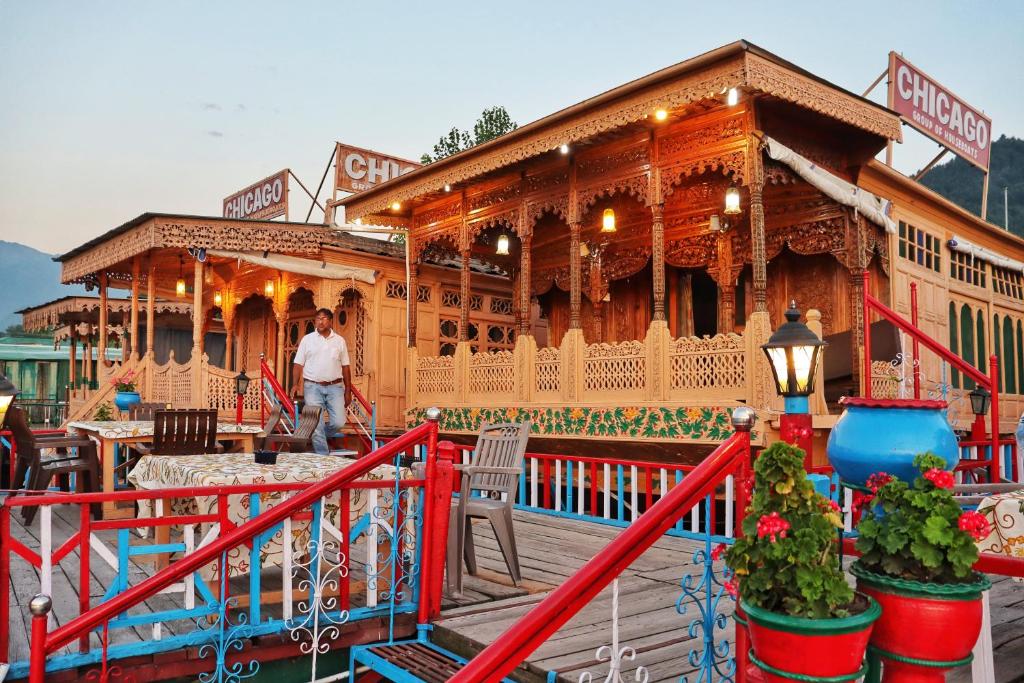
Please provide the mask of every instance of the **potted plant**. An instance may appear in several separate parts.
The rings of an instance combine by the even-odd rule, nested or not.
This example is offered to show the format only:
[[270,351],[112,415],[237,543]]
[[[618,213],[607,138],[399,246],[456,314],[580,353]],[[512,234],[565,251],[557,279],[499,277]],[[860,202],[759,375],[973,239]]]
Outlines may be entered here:
[[136,389],[136,380],[134,370],[129,370],[122,375],[115,378],[112,382],[116,392],[114,402],[120,411],[128,411],[131,406],[138,404],[141,400],[140,395]]
[[93,415],[93,421],[109,421],[113,419],[113,412],[109,403],[101,403],[96,409]]
[[884,611],[871,637],[872,651],[883,661],[885,680],[943,681],[946,670],[970,662],[970,654],[980,632],[982,617],[982,592],[991,585],[986,577],[972,569],[979,556],[976,543],[990,533],[987,518],[976,512],[964,512],[953,497],[954,475],[945,469],[945,459],[930,453],[916,455],[913,463],[920,473],[912,485],[883,473],[875,473],[869,481],[871,493],[863,500],[863,516],[857,527],[859,537],[855,547],[862,554],[851,570],[857,578],[858,589],[876,598]]
[[725,552],[727,564],[735,574],[726,589],[739,594],[739,619],[745,619],[751,636],[752,662],[763,671],[768,682],[825,678],[833,681],[852,680],[864,674],[863,660],[873,623],[880,615],[880,607],[871,597],[855,592],[847,583],[839,562],[837,529],[843,525],[838,506],[815,491],[804,470],[804,451],[780,440],[764,451],[754,464],[755,479],[751,506],[746,512],[742,527],[743,535]]

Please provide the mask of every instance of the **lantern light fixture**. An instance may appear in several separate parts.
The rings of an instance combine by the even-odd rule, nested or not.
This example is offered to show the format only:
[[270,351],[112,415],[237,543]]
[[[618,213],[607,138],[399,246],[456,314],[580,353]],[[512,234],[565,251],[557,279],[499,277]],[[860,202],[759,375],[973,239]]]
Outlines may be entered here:
[[668,114],[667,110],[659,108],[655,112],[655,119],[658,121],[663,121],[667,119]]
[[607,208],[603,211],[601,233],[612,233],[616,232],[616,219],[614,210],[611,208]]
[[[798,398],[804,402],[814,387],[814,377],[820,357],[822,348],[828,344],[817,336],[806,324],[800,322],[800,312],[797,308],[795,301],[791,301],[790,306],[785,313],[787,322],[778,328],[762,347],[769,360],[778,393],[786,399],[788,404],[791,399]],[[791,411],[787,405],[787,413]]]
[[502,234],[498,237],[497,242],[496,255],[500,255],[505,256],[509,255],[509,240],[508,235]]
[[975,416],[982,417],[988,413],[991,397],[990,392],[983,387],[979,386],[969,393],[972,410]]
[[569,147],[567,143],[562,143],[559,148],[560,152],[564,155],[569,153]]
[[731,107],[731,106],[735,106],[738,102],[739,96],[738,89],[734,87],[729,89],[727,95],[727,105]]
[[243,368],[240,373],[234,377],[236,391],[236,395],[242,396],[246,394],[251,380],[246,374]]
[[183,275],[183,262],[181,257],[179,255],[179,276],[176,281],[175,288],[176,295],[179,297],[184,297],[186,293],[186,284]]
[[740,194],[739,189],[732,185],[726,190],[725,197],[724,213],[727,215],[736,215],[741,213],[740,198]]
[[590,254],[590,250],[585,242],[580,242],[580,254],[581,258],[587,258]]
[[451,191],[451,185],[449,184],[445,184],[444,186],[444,190],[446,193]]
[[274,287],[274,283],[272,279],[266,279],[264,289],[264,294],[268,297],[273,297],[275,288]]
[[401,203],[396,201],[391,204],[390,208],[394,211],[399,211],[401,208]]
[[0,429],[4,424],[8,410],[16,398],[19,392],[17,388],[4,374],[0,373]]
[[214,292],[213,299],[214,306],[218,307],[222,307],[223,300],[222,291],[218,290]]

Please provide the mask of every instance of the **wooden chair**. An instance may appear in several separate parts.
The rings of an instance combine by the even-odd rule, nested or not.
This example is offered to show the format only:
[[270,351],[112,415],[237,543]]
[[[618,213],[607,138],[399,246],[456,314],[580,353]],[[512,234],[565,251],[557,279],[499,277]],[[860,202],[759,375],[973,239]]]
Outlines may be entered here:
[[[530,432],[531,422],[483,424],[471,464],[455,466],[461,473],[461,489],[456,504],[453,500],[449,529],[447,556],[448,568],[448,585],[458,593],[462,592],[462,561],[464,557],[469,573],[475,575],[477,571],[472,533],[472,518],[486,518],[491,525],[514,583],[519,586],[521,574],[513,529],[512,511]],[[483,496],[473,494],[480,491]]]
[[164,409],[154,412],[154,434],[151,448],[141,444],[136,448],[141,455],[188,455],[214,453],[223,453],[225,449],[216,442],[217,428],[217,409]]
[[131,406],[129,410],[129,420],[134,421],[149,421],[155,419],[155,412],[159,410],[164,410],[168,408],[168,404],[155,402],[143,402]]
[[[30,477],[23,490],[46,490],[53,477],[76,474],[76,488],[81,492],[98,492],[103,490],[95,442],[85,437],[70,435],[36,435],[30,429],[25,413],[13,406],[7,413],[7,425],[11,432],[16,446],[17,458],[13,487],[21,488],[27,473]],[[37,506],[24,506],[21,511],[26,525],[31,524],[37,511]],[[91,510],[95,519],[101,514],[101,506],[96,503]],[[70,447],[78,450],[75,454],[69,452]],[[56,451],[47,455],[42,452],[50,450]]]
[[279,405],[271,409],[263,428],[264,436],[258,436],[254,438],[254,446],[256,450],[266,450],[267,439],[273,434],[281,422],[282,412],[282,407]]
[[264,443],[266,449],[282,449],[288,452],[313,452],[312,436],[322,417],[323,411],[322,407],[306,404],[301,410],[298,424],[292,434],[272,433],[268,430]]

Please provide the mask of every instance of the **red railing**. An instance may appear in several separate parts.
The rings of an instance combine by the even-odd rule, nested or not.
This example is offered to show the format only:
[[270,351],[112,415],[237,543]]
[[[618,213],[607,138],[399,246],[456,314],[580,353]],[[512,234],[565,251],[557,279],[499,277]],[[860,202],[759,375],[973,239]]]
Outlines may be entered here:
[[[749,478],[750,458],[750,423],[737,425],[737,431],[672,489],[573,575],[469,662],[449,680],[465,683],[501,680],[576,614],[704,497],[710,495],[731,474],[735,473],[739,482]],[[744,631],[737,630],[737,672],[745,672],[747,646]],[[745,486],[737,486],[737,511],[735,523],[738,530],[747,505]]]
[[[356,434],[368,452],[373,450],[372,435],[370,431],[374,429],[374,425],[364,425],[357,415],[357,420],[355,428]],[[362,393],[358,388],[353,385],[351,389],[354,398],[362,409],[366,417],[371,423],[375,420],[374,407]]]
[[[43,683],[46,656],[77,639],[85,638],[92,630],[220,558],[222,554],[238,546],[251,543],[255,537],[309,507],[322,498],[342,489],[354,486],[357,479],[378,466],[393,460],[398,453],[422,444],[426,445],[426,464],[424,481],[424,521],[422,534],[423,560],[420,576],[421,587],[417,618],[420,624],[439,613],[448,512],[446,508],[451,496],[451,457],[438,459],[437,422],[435,418],[415,428],[358,461],[316,484],[308,485],[289,499],[225,533],[215,540],[145,580],[47,633],[47,614],[32,614],[29,683]],[[7,498],[0,507],[0,514],[9,515],[9,507],[69,500],[67,496],[44,495],[37,498],[21,497]],[[83,502],[83,515],[88,515],[89,503],[101,502],[112,496],[144,496],[153,492],[121,492],[109,494],[78,494],[75,498]],[[125,525],[140,526],[139,520],[125,520]],[[195,496],[195,488],[187,492]]]
[[[872,365],[871,350],[870,313],[874,312],[912,337],[915,367],[919,365],[919,346],[923,345],[965,375],[990,392],[991,396],[991,446],[993,454],[989,468],[989,477],[991,482],[999,482],[1000,464],[997,456],[999,448],[999,407],[998,396],[999,390],[998,357],[994,355],[990,356],[990,376],[986,376],[918,328],[916,324],[905,319],[869,293],[869,273],[865,269],[863,276],[864,374],[864,396],[871,399],[871,369]],[[920,383],[919,370],[915,369],[914,382],[915,398],[920,399]],[[916,319],[916,286],[912,286],[912,316]]]

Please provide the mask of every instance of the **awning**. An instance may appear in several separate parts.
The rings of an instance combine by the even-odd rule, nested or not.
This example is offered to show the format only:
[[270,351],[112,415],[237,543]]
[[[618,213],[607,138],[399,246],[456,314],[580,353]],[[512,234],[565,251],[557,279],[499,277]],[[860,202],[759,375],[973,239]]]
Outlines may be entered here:
[[896,234],[898,224],[890,218],[891,202],[881,198],[840,178],[777,141],[768,136],[764,136],[765,148],[771,158],[788,166],[802,178],[829,197],[843,205],[853,208],[870,220],[883,228],[889,233]]
[[352,279],[371,284],[375,282],[376,271],[369,269],[330,263],[272,253],[249,251],[234,251],[208,250],[208,254],[213,256],[236,259],[240,262],[244,262],[266,267],[272,269],[335,280],[347,280]]
[[970,254],[976,258],[984,260],[996,266],[1013,270],[1024,274],[1024,263],[1019,261],[1002,256],[986,248],[975,245],[958,236],[954,235],[952,239],[947,243],[950,249],[958,252]]

